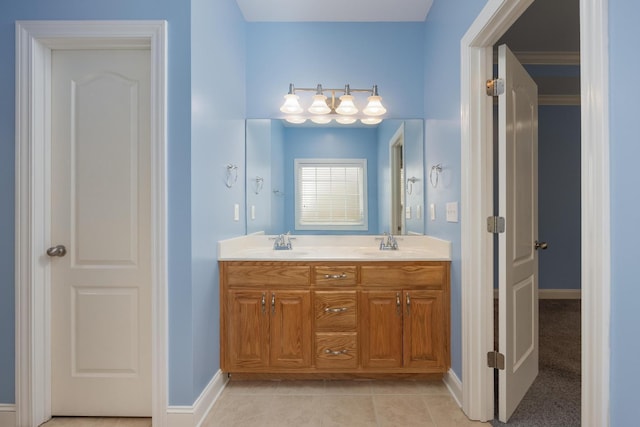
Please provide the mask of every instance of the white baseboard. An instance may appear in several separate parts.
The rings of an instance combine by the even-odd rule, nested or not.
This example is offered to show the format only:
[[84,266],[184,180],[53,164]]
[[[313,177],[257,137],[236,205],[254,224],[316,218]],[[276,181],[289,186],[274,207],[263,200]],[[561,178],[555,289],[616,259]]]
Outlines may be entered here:
[[227,384],[227,376],[219,370],[205,388],[193,405],[189,406],[169,406],[167,410],[167,423],[168,427],[200,427]]
[[15,427],[16,423],[16,409],[14,404],[0,404],[0,427]]
[[462,407],[462,384],[460,380],[451,368],[447,373],[445,373],[443,377],[443,381],[448,389],[451,395],[457,403],[459,407]]
[[539,294],[539,299],[581,299],[581,289],[539,289],[538,296]]
[[[538,299],[581,299],[581,289],[538,289]],[[498,289],[494,289],[494,298],[498,298]]]

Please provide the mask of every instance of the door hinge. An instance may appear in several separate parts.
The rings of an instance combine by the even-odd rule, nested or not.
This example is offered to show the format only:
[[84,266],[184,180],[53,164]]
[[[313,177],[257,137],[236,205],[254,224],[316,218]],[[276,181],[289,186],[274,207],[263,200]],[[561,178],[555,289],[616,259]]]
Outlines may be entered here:
[[486,92],[488,96],[498,96],[503,94],[505,89],[504,84],[504,80],[502,79],[495,79],[493,80],[487,80],[486,85]]
[[504,370],[505,368],[505,358],[503,354],[496,351],[492,351],[487,353],[487,364],[489,368]]
[[490,233],[496,234],[505,232],[505,218],[497,216],[491,216],[487,218],[487,231]]

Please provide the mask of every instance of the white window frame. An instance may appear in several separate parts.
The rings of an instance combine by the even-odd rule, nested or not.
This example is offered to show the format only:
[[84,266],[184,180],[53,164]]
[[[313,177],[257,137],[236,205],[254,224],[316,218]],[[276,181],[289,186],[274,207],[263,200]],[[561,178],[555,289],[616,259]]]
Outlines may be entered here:
[[[364,231],[368,231],[368,210],[367,175],[367,158],[349,159],[317,159],[294,159],[294,166],[295,198],[294,202],[295,218],[295,230],[301,230]],[[299,185],[299,173],[301,168],[306,166],[339,167],[355,166],[362,169],[362,174],[363,178],[362,183],[362,221],[357,224],[305,224],[301,223],[301,208],[299,204],[301,197]]]

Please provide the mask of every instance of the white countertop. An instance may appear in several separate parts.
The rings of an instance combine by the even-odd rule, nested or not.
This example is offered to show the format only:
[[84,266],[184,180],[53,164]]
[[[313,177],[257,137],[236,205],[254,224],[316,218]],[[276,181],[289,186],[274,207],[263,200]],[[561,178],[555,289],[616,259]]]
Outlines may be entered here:
[[451,261],[451,242],[428,236],[416,235],[395,236],[398,244],[398,250],[379,250],[381,235],[359,235],[355,236],[339,235],[291,235],[292,250],[273,250],[274,235],[252,234],[218,242],[218,260],[225,261],[270,261],[274,260],[285,261],[443,261]]

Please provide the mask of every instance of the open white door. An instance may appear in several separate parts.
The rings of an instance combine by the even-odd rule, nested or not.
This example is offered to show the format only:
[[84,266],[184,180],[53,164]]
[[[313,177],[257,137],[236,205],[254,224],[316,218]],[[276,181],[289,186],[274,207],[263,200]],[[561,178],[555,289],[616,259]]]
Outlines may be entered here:
[[538,259],[536,251],[536,241],[538,229],[538,115],[537,86],[508,48],[503,44],[498,51],[498,73],[504,84],[504,91],[498,98],[499,122],[499,216],[505,218],[505,232],[499,235],[499,352],[504,355],[504,369],[499,371],[499,420],[505,423],[516,409],[538,374]]

